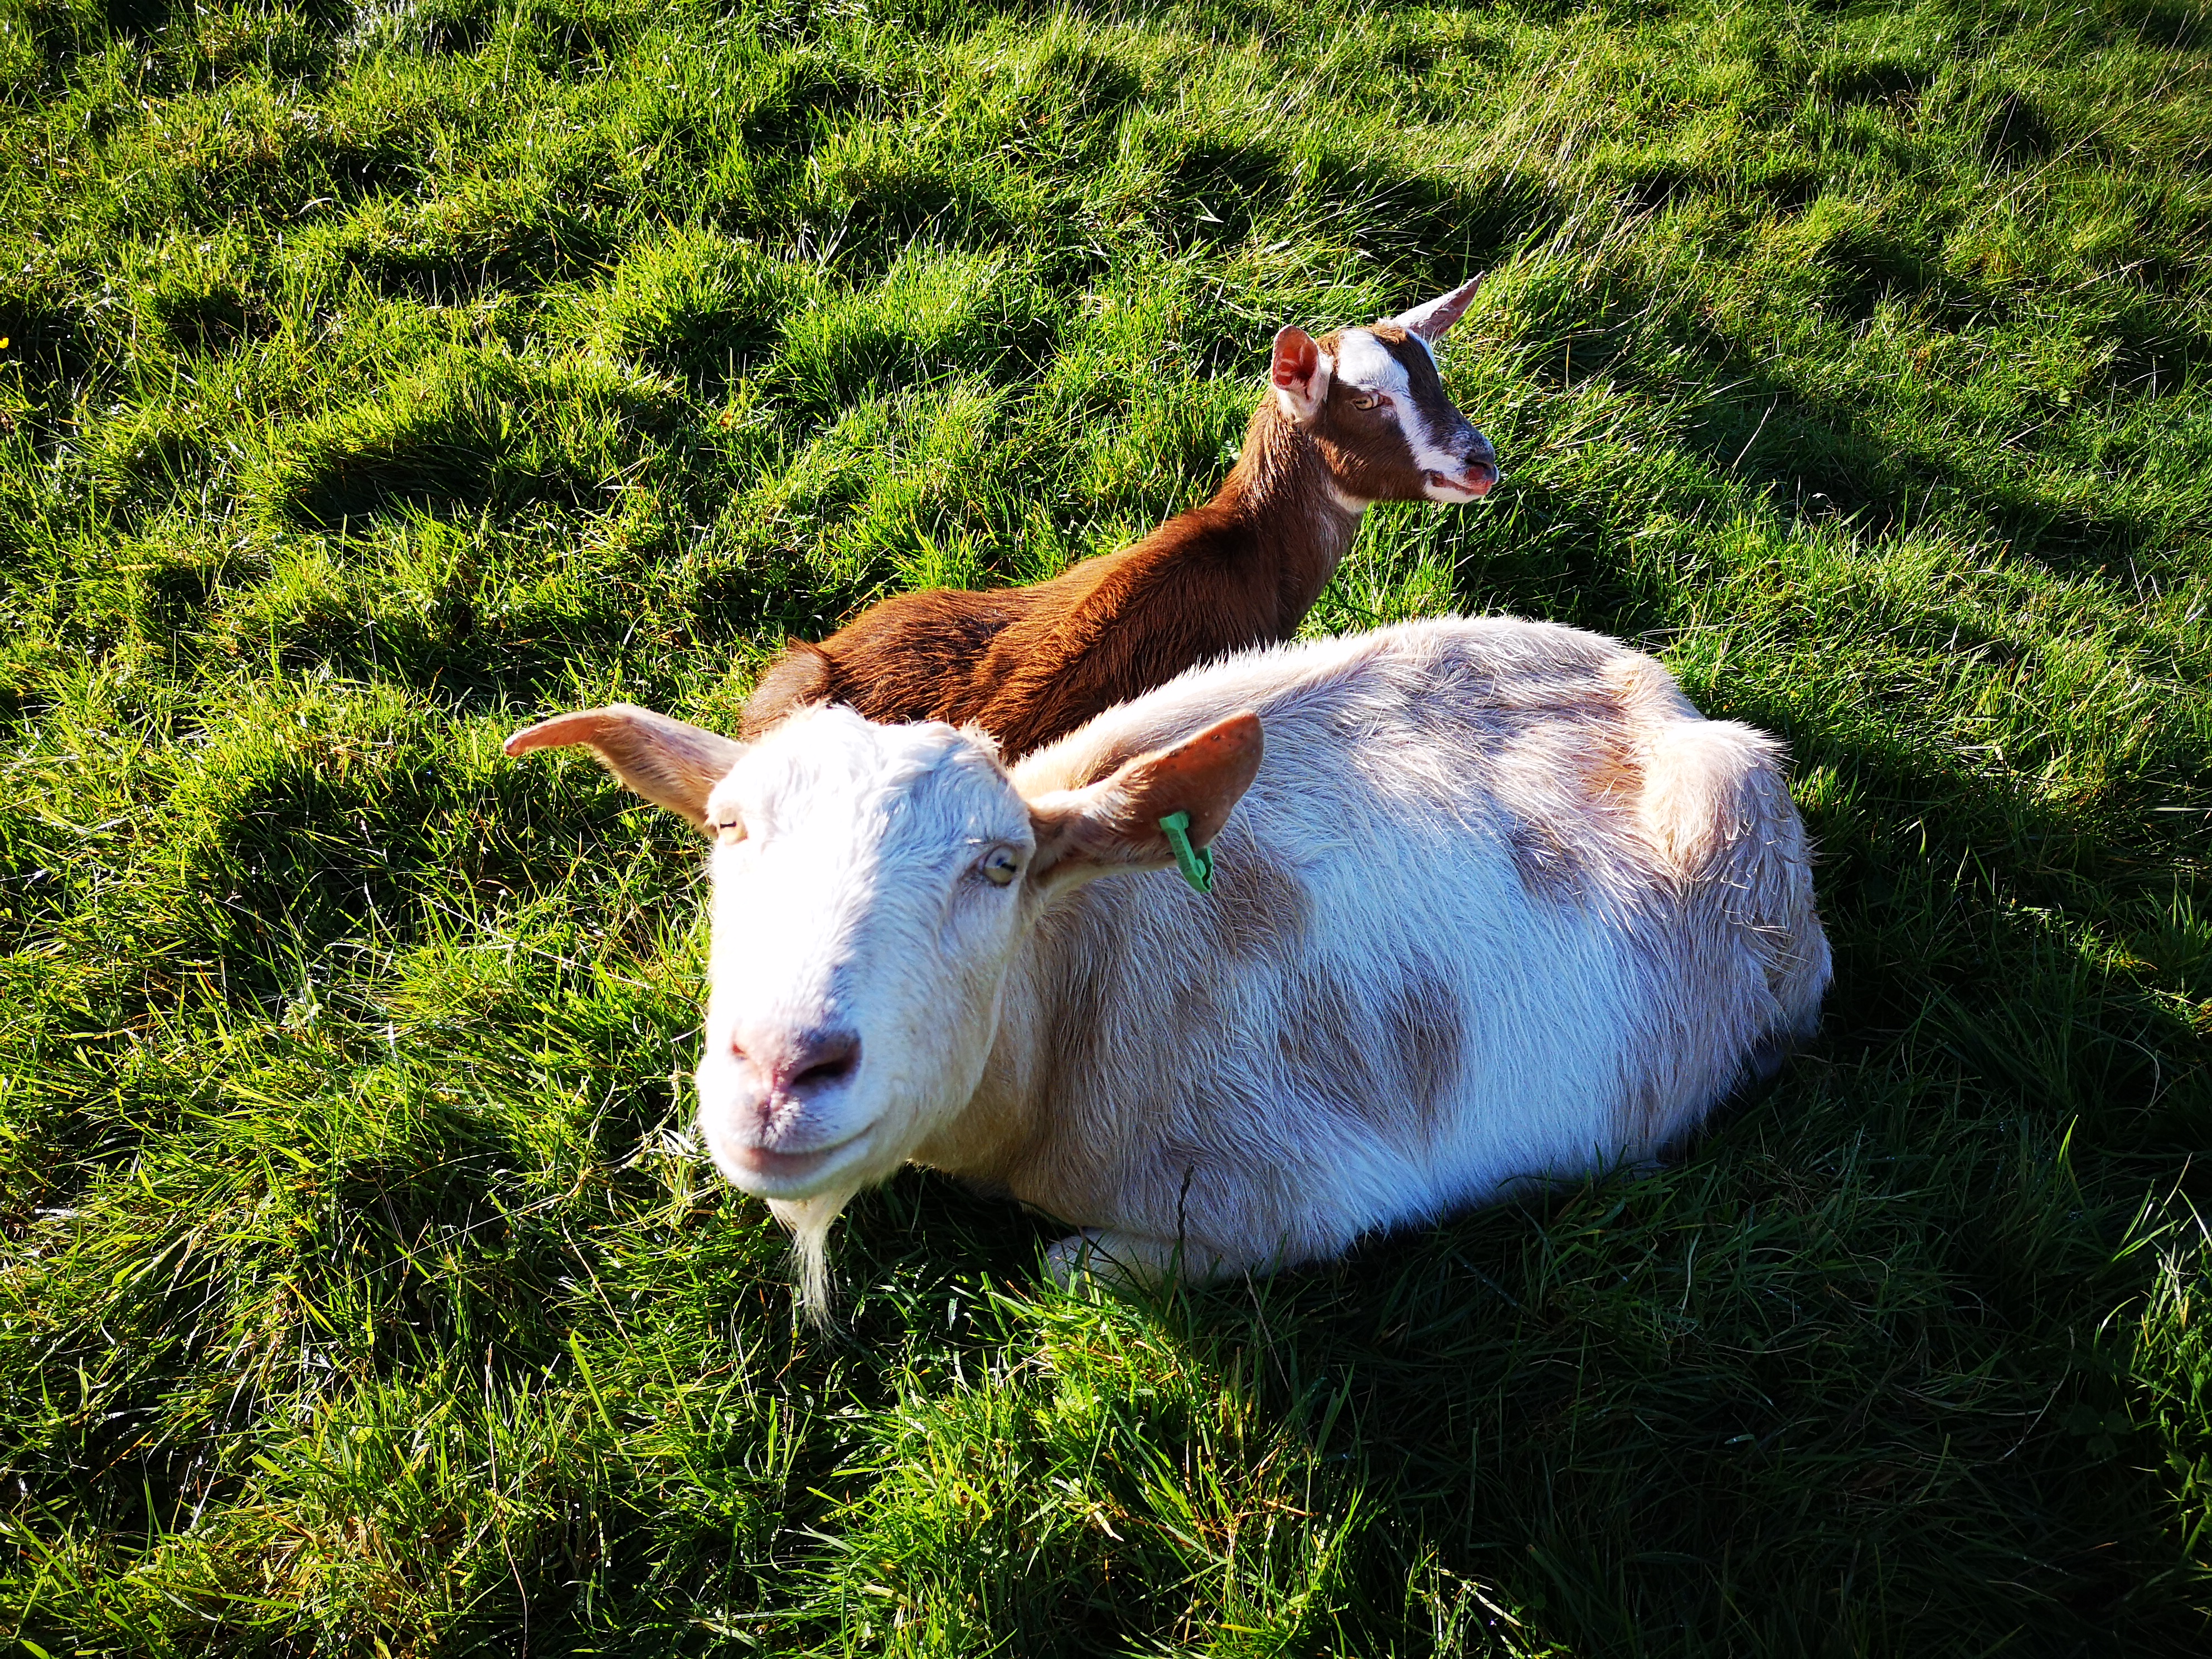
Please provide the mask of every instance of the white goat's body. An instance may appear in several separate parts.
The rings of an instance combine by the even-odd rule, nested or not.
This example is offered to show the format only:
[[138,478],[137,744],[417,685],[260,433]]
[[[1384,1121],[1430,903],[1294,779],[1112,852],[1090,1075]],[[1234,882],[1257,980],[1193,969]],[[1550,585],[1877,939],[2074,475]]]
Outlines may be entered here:
[[1081,786],[1241,708],[1259,714],[1267,757],[1218,841],[1216,895],[1197,895],[1170,869],[1093,881],[1052,899],[1009,964],[995,1042],[971,1105],[918,1146],[915,1159],[985,1181],[1098,1236],[1098,1249],[1133,1267],[1158,1267],[1174,1252],[1197,1274],[1332,1255],[1361,1233],[1487,1200],[1518,1180],[1571,1175],[1646,1156],[1693,1125],[1741,1076],[1814,1024],[1830,957],[1813,908],[1807,848],[1771,738],[1697,715],[1658,663],[1598,636],[1543,623],[1492,619],[1439,621],[1252,653],[1189,673],[1024,761],[1012,775],[1023,796]]
[[[827,1230],[854,1193],[915,1160],[997,1187],[1088,1231],[1054,1249],[1063,1268],[1090,1250],[1127,1272],[1208,1275],[1332,1255],[1362,1233],[1489,1200],[1517,1181],[1567,1176],[1654,1153],[1814,1024],[1830,965],[1778,744],[1742,726],[1700,719],[1658,663],[1601,637],[1539,623],[1445,620],[1253,652],[1186,674],[1004,770],[988,739],[943,724],[876,725],[838,707],[798,709],[749,746],[626,704],[561,715],[514,734],[508,753],[586,744],[626,782],[714,836],[714,939],[699,1083],[701,1128],[720,1169],[793,1226],[818,1309]],[[1184,887],[1161,826],[1178,814],[1218,861],[1212,897]]]

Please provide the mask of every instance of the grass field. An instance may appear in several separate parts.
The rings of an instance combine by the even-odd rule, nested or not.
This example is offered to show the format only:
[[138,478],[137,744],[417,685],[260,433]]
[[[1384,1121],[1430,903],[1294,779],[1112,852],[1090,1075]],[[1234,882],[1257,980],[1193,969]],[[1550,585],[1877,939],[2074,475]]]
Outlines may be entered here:
[[[1371,5],[1235,0],[1085,9],[917,0],[438,0],[370,5],[0,0],[0,1635],[28,1653],[1603,1655],[2202,1653],[2212,1620],[2212,17],[2172,3]],[[1660,653],[1703,708],[1787,736],[1839,969],[1821,1042],[1667,1168],[1370,1243],[1344,1265],[1140,1304],[1040,1283],[1046,1224],[917,1173],[856,1204],[832,1247],[847,1299],[836,1332],[796,1325],[783,1241],[761,1206],[723,1188],[685,1131],[703,957],[695,846],[582,761],[503,762],[498,739],[540,714],[618,696],[726,726],[767,652],[900,587],[1030,580],[1146,530],[1224,473],[1278,324],[1364,320],[1491,270],[1446,356],[1447,383],[1499,449],[1509,481],[1480,508],[1378,508],[1309,629],[1498,609],[1604,629]]]

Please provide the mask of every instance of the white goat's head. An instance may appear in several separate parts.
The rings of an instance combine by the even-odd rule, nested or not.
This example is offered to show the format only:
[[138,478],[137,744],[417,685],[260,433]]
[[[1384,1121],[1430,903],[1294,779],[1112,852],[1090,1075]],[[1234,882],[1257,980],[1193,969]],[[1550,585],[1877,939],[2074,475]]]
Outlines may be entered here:
[[1291,422],[1313,433],[1340,492],[1359,501],[1424,499],[1459,504],[1486,495],[1500,478],[1493,447],[1456,407],[1443,386],[1433,345],[1468,309],[1480,277],[1382,323],[1337,330],[1317,340],[1295,325],[1280,329],[1273,343],[1271,383],[1279,409]]
[[622,782],[713,836],[710,991],[698,1080],[701,1129],[718,1167],[736,1186],[769,1200],[799,1238],[811,1302],[821,1305],[823,1237],[854,1193],[890,1175],[975,1095],[996,1036],[1001,989],[1018,943],[1052,893],[1108,872],[1164,867],[1174,860],[1159,820],[1187,811],[1194,844],[1210,842],[1257,771],[1262,744],[1258,717],[1240,714],[1171,747],[1134,757],[1086,787],[1024,798],[986,738],[940,724],[876,726],[842,707],[805,709],[747,746],[640,708],[619,705],[555,717],[510,737],[507,753],[586,744]]

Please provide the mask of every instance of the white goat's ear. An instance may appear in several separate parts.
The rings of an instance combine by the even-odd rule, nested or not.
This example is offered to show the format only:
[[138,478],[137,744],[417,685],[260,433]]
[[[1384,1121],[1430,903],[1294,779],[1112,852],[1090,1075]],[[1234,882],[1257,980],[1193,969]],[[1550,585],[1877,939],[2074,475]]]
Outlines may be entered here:
[[1328,396],[1333,366],[1310,335],[1293,325],[1279,330],[1273,343],[1270,380],[1283,411],[1296,422],[1313,419]]
[[686,818],[696,828],[704,829],[704,807],[710,791],[731,771],[744,751],[743,744],[638,706],[618,704],[556,716],[520,731],[506,740],[504,753],[514,757],[538,749],[586,745],[617,780],[637,794]]
[[1483,278],[1480,274],[1460,287],[1389,319],[1398,325],[1432,344],[1463,315]]
[[1261,723],[1255,714],[1245,711],[1221,721],[1177,744],[1132,759],[1103,780],[1080,789],[1057,791],[1030,803],[1037,848],[1030,866],[1032,878],[1049,879],[1117,870],[1165,867],[1176,858],[1159,821],[1177,811],[1190,814],[1189,840],[1202,848],[1218,835],[1257,773],[1263,750]]

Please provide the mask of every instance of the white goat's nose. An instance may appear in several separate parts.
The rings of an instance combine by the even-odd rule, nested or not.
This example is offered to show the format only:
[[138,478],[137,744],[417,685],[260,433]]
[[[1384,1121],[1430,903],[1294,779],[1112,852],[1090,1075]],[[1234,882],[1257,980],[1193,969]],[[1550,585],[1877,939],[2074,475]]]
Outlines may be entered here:
[[823,1026],[750,1034],[747,1038],[732,1037],[732,1056],[750,1071],[763,1096],[761,1103],[765,1110],[785,1100],[803,1100],[848,1079],[857,1070],[861,1051],[860,1035],[848,1028]]

